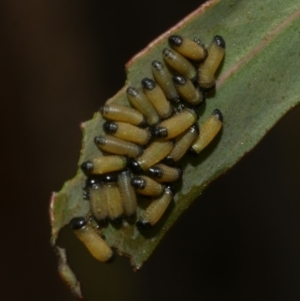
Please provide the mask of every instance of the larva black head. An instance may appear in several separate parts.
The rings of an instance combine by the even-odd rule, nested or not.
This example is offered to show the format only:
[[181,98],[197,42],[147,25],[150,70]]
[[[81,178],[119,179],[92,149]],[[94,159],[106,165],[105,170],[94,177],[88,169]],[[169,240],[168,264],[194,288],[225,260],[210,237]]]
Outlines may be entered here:
[[130,168],[134,173],[138,174],[142,174],[144,171],[141,167],[139,163],[135,160],[130,158],[128,160],[128,165],[127,163],[128,168]]
[[214,40],[218,46],[225,49],[226,46],[225,41],[221,36],[217,35],[214,37]]
[[162,161],[168,165],[172,166],[176,164],[176,162],[174,160],[173,156],[169,155]]
[[199,45],[203,47],[204,45],[200,39],[196,37],[192,39],[194,40],[193,41]]
[[172,193],[172,196],[175,196],[176,192],[175,188],[171,185],[166,185],[165,189],[165,193]]
[[138,95],[138,91],[133,87],[129,87],[126,91],[128,95],[135,97],[139,96]]
[[150,131],[153,138],[166,138],[168,135],[168,130],[164,127],[156,126],[152,126],[154,127],[151,127]]
[[177,35],[171,35],[168,39],[169,44],[172,46],[179,47],[182,43],[183,42],[183,38],[181,36]]
[[89,160],[84,162],[80,165],[80,167],[84,173],[90,173],[92,172],[94,168],[94,164],[90,161]]
[[222,123],[223,121],[223,115],[219,109],[215,109],[212,114],[213,115],[215,115]]
[[87,189],[92,188],[97,189],[103,177],[101,176],[91,176],[93,177],[89,177],[86,179],[85,186],[84,188]]
[[174,53],[172,52],[173,51],[167,48],[166,47],[163,51],[163,56],[167,58],[172,59],[174,58]]
[[148,222],[142,220],[138,220],[136,223],[137,228],[142,229],[148,229],[152,227],[152,225]]
[[129,176],[127,177],[131,176],[131,170],[128,168],[127,168],[124,170],[119,172],[118,175],[122,175],[121,174],[125,176]]
[[183,173],[183,169],[181,167],[177,166],[176,168],[178,171],[178,179],[179,181],[182,177]]
[[134,177],[130,180],[132,181],[130,182],[133,187],[137,189],[144,189],[146,185],[146,181],[143,179],[139,177]]
[[157,178],[161,178],[163,176],[163,172],[161,168],[156,166],[154,166],[150,168],[147,172],[150,177]]
[[155,59],[152,63],[153,68],[154,68],[158,71],[160,71],[164,69],[164,65],[160,62],[156,60]]
[[181,102],[175,107],[175,110],[174,108],[175,113],[180,113],[184,111],[187,107],[186,104],[185,104]]
[[73,218],[70,222],[70,226],[71,226],[73,230],[79,230],[86,226],[86,220],[82,217],[75,217],[77,218]]
[[148,78],[144,78],[141,82],[143,87],[145,90],[149,90],[149,91],[154,89],[156,86],[155,80],[154,82],[153,80]]
[[105,145],[106,141],[105,137],[101,136],[96,136],[94,139],[95,144],[98,145]]
[[86,200],[90,200],[90,192],[88,191],[84,191],[83,194],[83,199]]
[[110,122],[106,121],[103,125],[103,129],[106,133],[111,134],[112,134],[116,133],[118,129],[118,125],[114,122]]
[[118,174],[116,173],[110,173],[112,174],[107,174],[103,176],[102,177],[102,181],[106,183],[110,183],[117,182],[118,178]]
[[182,86],[186,84],[187,80],[186,81],[185,77],[178,75],[174,76],[173,77],[173,82],[177,85],[182,85]]
[[122,222],[123,216],[119,216],[115,218],[111,221],[116,224],[121,224]]
[[197,123],[195,124],[191,127],[189,131],[192,133],[197,132],[195,133],[199,134],[199,127]]
[[204,43],[202,43],[202,42],[199,38],[195,37],[193,40],[194,42],[203,48],[205,54],[202,60],[203,60],[207,57],[208,53],[207,49],[205,47]]
[[195,114],[197,118],[197,120],[199,119],[200,115],[199,109],[199,105],[195,106],[193,106],[186,108],[186,110],[190,110],[192,114]]

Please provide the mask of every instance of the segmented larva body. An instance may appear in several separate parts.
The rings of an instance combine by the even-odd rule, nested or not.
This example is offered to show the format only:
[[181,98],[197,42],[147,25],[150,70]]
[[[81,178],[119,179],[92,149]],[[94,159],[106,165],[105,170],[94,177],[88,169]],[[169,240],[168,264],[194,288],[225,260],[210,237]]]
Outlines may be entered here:
[[88,249],[91,254],[98,260],[102,262],[107,262],[111,258],[113,254],[111,249],[101,237],[95,228],[83,218],[81,217],[72,219],[71,225],[76,235],[84,244]]
[[[170,48],[164,48],[162,55],[162,61],[156,60],[152,62],[152,69],[153,79],[147,78],[141,79],[141,87],[130,87],[126,90],[129,105],[113,104],[106,104],[100,108],[100,113],[106,121],[103,126],[104,134],[94,138],[95,145],[105,154],[98,157],[89,159],[81,164],[81,169],[87,176],[85,191],[85,196],[90,202],[90,212],[92,216],[98,223],[107,220],[117,222],[124,218],[135,218],[138,229],[151,227],[158,223],[172,201],[175,191],[171,183],[180,180],[182,176],[182,169],[175,165],[184,156],[188,150],[198,154],[209,144],[222,128],[223,118],[220,110],[216,108],[199,130],[198,121],[200,108],[204,103],[207,90],[215,86],[215,73],[224,57],[225,43],[222,37],[216,35],[209,46],[205,48],[198,38],[193,40],[177,35],[171,35],[168,40]],[[90,242],[97,236],[82,216],[72,222],[75,233],[97,259],[101,261],[106,261],[111,257],[112,252],[100,235],[96,243]],[[145,210],[138,210],[138,199],[140,194],[150,198],[149,205]],[[97,252],[95,245],[102,249]]]

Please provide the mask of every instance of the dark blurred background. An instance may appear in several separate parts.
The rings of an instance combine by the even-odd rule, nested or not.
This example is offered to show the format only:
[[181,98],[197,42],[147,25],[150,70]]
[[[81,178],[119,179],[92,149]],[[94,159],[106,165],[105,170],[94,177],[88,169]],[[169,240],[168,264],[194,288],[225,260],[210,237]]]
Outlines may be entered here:
[[[200,1],[116,1],[60,1],[56,0],[30,1],[3,0],[0,5],[1,77],[2,119],[2,167],[1,233],[2,239],[1,300],[75,300],[59,278],[57,272],[57,260],[49,244],[50,232],[48,205],[51,191],[59,191],[64,181],[73,177],[76,172],[81,142],[80,122],[90,119],[101,103],[114,94],[123,86],[125,79],[124,64],[152,40],[200,5]],[[300,152],[300,107],[291,112],[264,138],[262,142],[235,167],[211,185],[174,226],[142,269],[136,273],[132,271],[128,259],[117,257],[114,263],[108,265],[96,262],[68,230],[62,232],[61,245],[68,248],[71,264],[82,283],[84,294],[89,301],[98,300],[146,301],[159,300],[300,300],[300,206],[299,202]]]

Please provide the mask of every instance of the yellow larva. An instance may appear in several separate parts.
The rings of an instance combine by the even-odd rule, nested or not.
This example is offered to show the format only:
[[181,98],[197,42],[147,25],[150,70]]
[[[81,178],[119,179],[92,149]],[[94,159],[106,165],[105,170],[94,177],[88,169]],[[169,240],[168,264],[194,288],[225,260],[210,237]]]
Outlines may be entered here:
[[103,135],[99,136],[96,136],[94,140],[98,148],[102,151],[118,155],[124,155],[133,158],[137,157],[142,154],[143,150],[141,146],[138,145],[131,142],[127,141],[108,135]]
[[177,75],[173,77],[174,84],[179,94],[183,99],[184,100],[194,106],[196,106],[200,104],[204,101],[204,97],[202,92],[194,86],[192,82],[189,79],[179,75]]
[[104,184],[102,187],[102,193],[105,194],[108,210],[108,215],[110,219],[111,220],[115,222],[120,222],[122,218],[124,212],[122,202],[121,196],[117,181],[117,176],[118,175],[114,174],[112,175],[108,175],[103,178]]
[[163,195],[158,198],[153,200],[143,213],[139,218],[137,222],[137,227],[142,228],[148,228],[155,225],[160,219],[164,213],[171,201],[175,193],[175,192],[170,186],[166,186]]
[[204,123],[201,127],[199,136],[198,137],[191,147],[191,151],[198,154],[211,142],[221,129],[222,127],[223,121],[223,117],[221,111],[217,109],[215,109],[212,114]]
[[207,50],[208,50],[208,55],[205,61],[200,65],[199,70],[198,83],[201,88],[205,89],[209,89],[214,87],[215,85],[215,76],[214,78],[215,73],[220,65],[225,53],[225,43],[224,39],[220,36],[215,36],[212,41]]
[[137,204],[137,198],[134,190],[130,183],[131,179],[131,171],[127,169],[123,171],[118,174],[118,183],[124,211],[124,216],[129,217],[133,216],[136,214]]
[[156,181],[161,182],[174,182],[180,179],[182,175],[182,169],[178,167],[171,167],[164,164],[157,164],[149,169],[147,172],[150,177],[155,178]]
[[161,184],[146,176],[136,176],[131,179],[131,184],[139,194],[150,196],[158,196],[162,194],[164,189],[164,186]]
[[95,175],[99,174],[99,175],[108,173],[122,170],[126,167],[127,163],[127,159],[123,156],[112,155],[108,156],[103,156],[92,159],[86,161],[81,164],[81,169],[85,172],[89,174],[95,174]]
[[185,37],[184,37],[177,35],[172,35],[168,38],[169,44],[174,50],[175,50],[185,57],[195,61],[199,62],[205,59],[207,55],[207,51],[198,39],[191,40]]
[[154,141],[144,150],[143,154],[134,160],[130,161],[130,166],[133,171],[137,173],[141,173],[145,171],[162,160],[170,153],[173,148],[174,144],[173,141]]
[[127,97],[131,105],[137,110],[145,116],[147,124],[149,125],[153,125],[159,122],[160,119],[155,109],[152,104],[143,92],[133,87],[129,87],[126,92],[127,93]]
[[166,64],[183,76],[188,78],[191,80],[195,80],[197,76],[197,73],[195,67],[184,57],[175,51],[171,50],[172,49],[165,48],[163,51],[163,57]]
[[174,102],[178,102],[179,100],[179,96],[177,92],[174,84],[172,80],[172,75],[163,63],[156,60],[152,62],[152,73],[154,78],[156,82],[161,88],[165,94],[167,99]]
[[98,222],[106,220],[108,217],[108,206],[107,201],[104,184],[103,182],[95,181],[94,179],[90,179],[88,185],[89,191],[88,195],[89,195],[90,204],[91,212],[93,216]]
[[90,225],[86,222],[84,218],[79,217],[77,218],[72,218],[71,225],[77,237],[82,241],[94,258],[95,258],[101,262],[106,262],[112,257],[113,253],[111,249],[107,244],[100,236],[98,232]]
[[133,108],[118,104],[113,103],[115,104],[107,104],[100,108],[100,112],[103,118],[108,119],[114,121],[118,121],[125,122],[138,126],[144,126],[145,124],[145,119],[143,115],[138,111]]
[[178,161],[184,156],[199,134],[199,131],[198,126],[194,125],[189,129],[185,132],[176,138],[174,147],[170,153],[165,159],[164,161],[168,164],[172,165]]
[[131,124],[122,122],[106,122],[103,124],[103,128],[105,132],[115,137],[128,141],[141,145],[143,145],[147,144],[151,137],[151,136],[150,132],[146,129],[140,128]]
[[197,115],[195,111],[191,109],[187,109],[177,114],[166,120],[163,121],[152,129],[152,135],[157,138],[166,139],[171,139],[178,136],[190,127],[196,122],[198,116]]
[[145,94],[150,101],[151,102],[160,118],[165,119],[169,117],[173,112],[172,106],[170,104],[166,98],[166,97],[163,91],[153,80],[148,78],[144,78],[142,81],[143,90]]

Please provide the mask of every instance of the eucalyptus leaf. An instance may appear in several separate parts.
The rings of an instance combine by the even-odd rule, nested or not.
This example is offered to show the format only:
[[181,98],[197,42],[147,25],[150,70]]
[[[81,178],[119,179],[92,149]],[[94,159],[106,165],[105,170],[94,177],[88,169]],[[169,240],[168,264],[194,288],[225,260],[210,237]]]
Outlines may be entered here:
[[[216,34],[220,35],[226,40],[226,55],[218,76],[216,92],[209,96],[206,106],[201,113],[200,125],[216,107],[221,110],[224,116],[223,132],[197,157],[187,156],[183,161],[184,173],[182,182],[178,187],[173,206],[171,206],[158,224],[151,231],[141,232],[136,229],[135,225],[125,222],[118,228],[108,225],[103,230],[107,243],[117,249],[119,253],[129,256],[134,269],[139,269],[155,249],[167,231],[178,218],[201,193],[209,183],[234,165],[262,139],[278,120],[299,103],[300,99],[298,90],[300,79],[300,52],[298,46],[300,42],[300,0],[287,0],[283,2],[278,0],[253,1],[241,0],[214,0],[208,2],[153,42],[127,64],[127,84],[109,102],[128,104],[125,91],[129,85],[140,86],[140,82],[143,77],[151,77],[151,62],[162,57],[162,50],[167,44],[167,36],[174,33],[189,37],[199,37],[207,45]],[[54,247],[60,230],[74,217],[87,215],[90,206],[82,197],[82,190],[85,180],[84,174],[79,170],[76,176],[65,184],[60,192],[53,194],[50,207],[52,234],[51,242]],[[83,146],[79,163],[101,155],[93,141],[95,136],[101,134],[103,121],[99,113],[95,113],[94,118],[82,124],[83,134]]]

